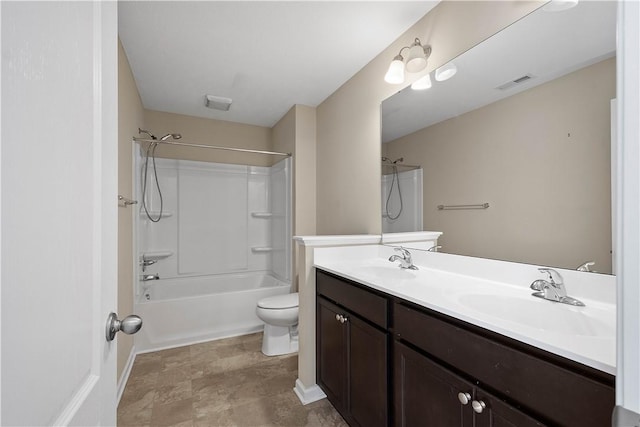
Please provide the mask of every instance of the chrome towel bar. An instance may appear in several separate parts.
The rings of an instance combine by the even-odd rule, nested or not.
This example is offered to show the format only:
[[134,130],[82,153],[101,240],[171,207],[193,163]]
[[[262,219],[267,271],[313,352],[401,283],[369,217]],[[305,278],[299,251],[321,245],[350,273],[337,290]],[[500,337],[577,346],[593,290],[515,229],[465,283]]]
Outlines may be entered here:
[[437,208],[439,210],[452,210],[473,209],[486,209],[490,207],[489,203],[481,203],[483,204],[479,204],[457,205],[438,205]]

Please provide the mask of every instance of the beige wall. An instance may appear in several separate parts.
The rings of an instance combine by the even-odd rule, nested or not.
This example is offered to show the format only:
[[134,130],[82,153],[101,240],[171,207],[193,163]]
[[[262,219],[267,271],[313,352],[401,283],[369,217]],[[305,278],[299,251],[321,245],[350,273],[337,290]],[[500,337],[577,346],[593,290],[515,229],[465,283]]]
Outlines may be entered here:
[[[159,138],[168,133],[179,133],[183,136],[181,142],[239,148],[272,151],[271,128],[224,121],[149,110],[144,110],[144,121],[146,128]],[[198,148],[176,147],[162,145],[156,149],[156,157],[176,158],[187,160],[256,165],[257,166],[269,166],[282,158],[262,155]]]
[[[132,164],[132,136],[136,135],[138,127],[143,127],[143,108],[127,58],[121,43],[119,43],[118,56],[118,194],[131,199],[135,198],[133,189]],[[118,303],[117,312],[121,318],[133,313],[133,277],[134,271],[133,258],[133,213],[137,211],[136,205],[128,207],[119,206],[118,213]],[[133,337],[122,333],[117,335],[117,369],[118,381],[120,380],[133,345]]]
[[[316,235],[316,113],[315,108],[301,105],[294,105],[273,128],[272,136],[275,151],[293,153],[292,211],[293,235]],[[297,290],[297,251],[293,250],[292,271],[293,285]]]
[[380,102],[403,87],[386,84],[383,78],[390,61],[397,54],[401,47],[409,45],[415,37],[432,46],[433,52],[429,61],[428,69],[433,70],[540,6],[544,2],[536,1],[487,2],[481,1],[443,1],[328,98],[317,109],[317,234],[381,233],[380,204],[380,158],[381,154],[380,119]]
[[[615,57],[566,75],[561,78],[460,116],[429,127],[385,145],[384,150],[391,158],[404,157],[406,162],[422,164],[424,172],[424,228],[444,232],[439,241],[444,252],[569,268],[574,268],[586,261],[596,261],[596,271],[611,273],[610,100],[615,98]],[[437,211],[437,204],[469,204],[486,202],[492,205],[487,211]]]

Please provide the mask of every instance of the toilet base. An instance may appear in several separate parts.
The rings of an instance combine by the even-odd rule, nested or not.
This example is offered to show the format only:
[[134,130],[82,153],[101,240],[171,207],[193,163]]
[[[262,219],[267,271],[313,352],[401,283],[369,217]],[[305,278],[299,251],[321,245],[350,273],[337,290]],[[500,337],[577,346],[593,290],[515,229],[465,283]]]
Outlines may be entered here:
[[276,326],[265,324],[264,329],[262,345],[262,353],[268,356],[274,356],[294,353],[298,351],[298,338],[296,333],[293,338],[289,327]]

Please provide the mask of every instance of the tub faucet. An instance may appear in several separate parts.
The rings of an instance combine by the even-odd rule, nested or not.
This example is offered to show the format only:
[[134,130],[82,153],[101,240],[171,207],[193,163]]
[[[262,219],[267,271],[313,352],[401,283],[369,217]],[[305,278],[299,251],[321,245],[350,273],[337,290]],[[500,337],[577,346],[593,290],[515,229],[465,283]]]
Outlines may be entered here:
[[145,272],[145,269],[150,266],[158,262],[155,260],[147,259],[143,257],[143,258],[140,264],[142,268],[142,272]]
[[417,266],[413,265],[412,258],[410,252],[406,249],[402,247],[397,247],[393,249],[400,252],[402,256],[396,255],[392,255],[388,260],[392,262],[399,260],[401,261],[399,268],[405,269],[418,270]]
[[548,280],[538,279],[531,283],[530,288],[536,291],[531,295],[544,299],[576,306],[585,306],[582,302],[574,298],[567,296],[566,290],[564,285],[562,276],[556,270],[549,268],[539,268],[538,270],[542,273],[548,275]]
[[143,281],[159,280],[160,279],[159,274],[147,274],[149,275],[144,274],[146,275],[141,275],[140,280]]

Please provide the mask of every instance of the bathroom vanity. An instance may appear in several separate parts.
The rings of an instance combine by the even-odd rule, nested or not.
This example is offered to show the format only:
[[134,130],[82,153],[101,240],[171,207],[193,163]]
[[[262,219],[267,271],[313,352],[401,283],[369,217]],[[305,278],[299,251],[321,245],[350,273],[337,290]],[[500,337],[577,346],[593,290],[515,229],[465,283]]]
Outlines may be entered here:
[[[554,313],[560,304],[534,299],[527,288],[522,290],[540,309],[531,321],[540,323],[540,327],[530,328],[550,337],[548,342],[533,333],[525,338],[526,328],[518,328],[513,321],[486,323],[489,317],[478,315],[478,321],[471,321],[470,311],[453,312],[454,305],[438,307],[423,302],[431,299],[437,305],[442,298],[460,301],[466,296],[489,295],[486,280],[480,279],[470,288],[463,288],[463,281],[474,281],[461,275],[453,279],[446,273],[407,272],[390,263],[388,268],[378,260],[359,263],[366,268],[358,270],[357,261],[324,261],[316,261],[316,355],[317,383],[351,426],[513,426],[522,427],[542,425],[581,426],[606,426],[611,424],[611,416],[615,403],[614,376],[615,344],[606,316],[596,322],[590,312],[567,306],[566,310],[586,323],[585,329],[569,329],[577,346],[557,344],[564,331],[557,334],[547,330],[544,317],[561,324]],[[511,302],[510,297],[496,294],[497,307]],[[587,342],[607,348],[594,349],[595,354],[584,350]],[[598,313],[598,302],[587,299],[587,305]],[[444,288],[429,281],[450,281]],[[446,257],[451,255],[431,253],[430,257]],[[516,332],[505,332],[511,324]],[[567,317],[565,323],[570,324],[574,321]],[[607,352],[613,347],[613,357]]]

